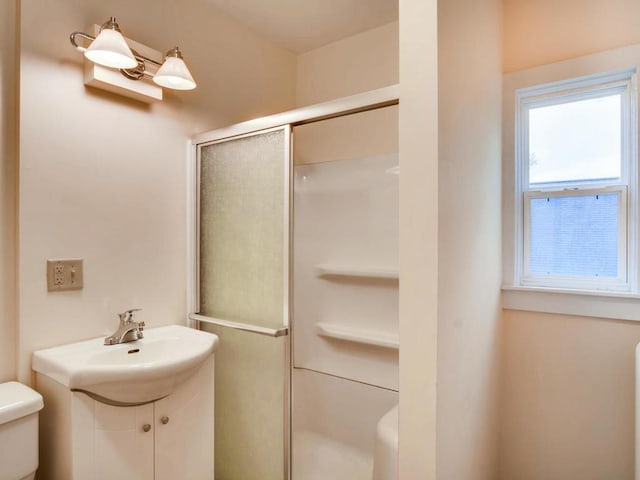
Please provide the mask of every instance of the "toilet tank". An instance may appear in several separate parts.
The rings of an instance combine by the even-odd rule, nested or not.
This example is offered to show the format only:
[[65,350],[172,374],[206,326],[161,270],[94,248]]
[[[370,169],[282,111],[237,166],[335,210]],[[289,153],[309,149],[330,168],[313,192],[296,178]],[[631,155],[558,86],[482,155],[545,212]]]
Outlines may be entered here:
[[38,413],[43,407],[43,400],[41,395],[28,387],[17,382],[0,383],[0,480],[20,480],[32,477],[38,466]]

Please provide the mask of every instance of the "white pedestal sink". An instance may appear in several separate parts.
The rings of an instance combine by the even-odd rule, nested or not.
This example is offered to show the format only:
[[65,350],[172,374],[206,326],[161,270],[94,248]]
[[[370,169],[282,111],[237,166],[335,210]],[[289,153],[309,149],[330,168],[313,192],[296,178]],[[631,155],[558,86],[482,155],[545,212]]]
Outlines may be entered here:
[[125,479],[148,480],[173,480],[177,479],[208,480],[214,478],[214,351],[219,338],[212,334],[180,326],[168,326],[145,330],[145,338],[134,342],[105,346],[100,338],[34,352],[32,366],[36,373],[36,388],[44,397],[45,407],[41,415],[41,437],[42,443],[39,476],[44,480],[104,480]]
[[88,394],[97,400],[114,405],[132,405],[153,401],[171,394],[179,385],[196,372],[199,367],[213,352],[218,341],[217,335],[177,325],[146,329],[144,338],[134,342],[105,346],[103,337],[38,351],[33,354],[32,365],[33,370],[52,379],[73,391],[80,391]]

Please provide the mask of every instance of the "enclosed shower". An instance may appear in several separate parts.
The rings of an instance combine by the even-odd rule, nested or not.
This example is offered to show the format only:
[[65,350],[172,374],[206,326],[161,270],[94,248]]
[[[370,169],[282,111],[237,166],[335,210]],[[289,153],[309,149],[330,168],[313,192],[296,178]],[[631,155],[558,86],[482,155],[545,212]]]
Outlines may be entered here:
[[396,88],[388,88],[256,120],[203,134],[194,139],[191,185],[192,278],[190,287],[191,319],[196,327],[215,333],[221,338],[215,364],[215,467],[217,480],[357,480],[386,479],[385,470],[393,470],[395,450],[380,436],[397,426],[399,340],[398,335],[398,112]]

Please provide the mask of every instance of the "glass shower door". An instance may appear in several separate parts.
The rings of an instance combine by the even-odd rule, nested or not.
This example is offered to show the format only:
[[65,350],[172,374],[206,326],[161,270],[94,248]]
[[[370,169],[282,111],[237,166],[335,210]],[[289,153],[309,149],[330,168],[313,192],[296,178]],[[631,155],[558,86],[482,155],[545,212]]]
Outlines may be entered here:
[[200,321],[201,329],[218,334],[220,341],[215,357],[215,480],[283,480],[288,478],[288,409],[290,367],[288,338],[289,306],[290,128],[284,127],[198,146],[198,221],[197,311],[191,318]]

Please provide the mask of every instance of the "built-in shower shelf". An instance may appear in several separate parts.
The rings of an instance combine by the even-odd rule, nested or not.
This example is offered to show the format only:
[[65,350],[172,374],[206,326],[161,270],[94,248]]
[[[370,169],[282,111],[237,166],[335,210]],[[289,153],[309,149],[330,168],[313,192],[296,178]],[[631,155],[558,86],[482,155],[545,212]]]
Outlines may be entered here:
[[333,264],[319,264],[315,266],[316,275],[319,277],[347,277],[362,278],[385,279],[397,280],[399,277],[399,272],[397,268],[374,267],[364,266],[357,266]]
[[391,349],[399,349],[399,338],[398,334],[391,333],[368,329],[350,327],[333,323],[320,322],[316,324],[316,332],[319,336],[347,341],[356,343],[369,345]]

